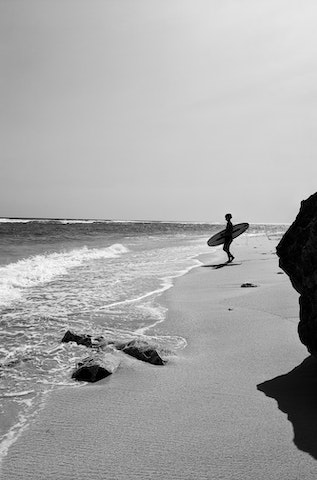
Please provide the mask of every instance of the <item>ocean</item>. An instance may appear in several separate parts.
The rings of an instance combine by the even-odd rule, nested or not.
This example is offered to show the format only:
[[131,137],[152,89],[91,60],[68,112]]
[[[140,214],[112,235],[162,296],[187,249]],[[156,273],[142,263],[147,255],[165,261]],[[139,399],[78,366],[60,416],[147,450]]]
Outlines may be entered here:
[[[186,339],[173,335],[161,336],[155,333],[155,326],[166,319],[166,310],[158,301],[160,294],[173,285],[173,280],[201,264],[197,257],[204,253],[213,254],[206,242],[211,235],[222,229],[223,225],[209,223],[169,222],[148,222],[52,219],[13,219],[1,218],[0,223],[0,398],[0,461],[13,443],[37,413],[46,397],[52,390],[69,386],[80,388],[83,384],[72,380],[71,374],[77,362],[87,355],[86,347],[70,343],[60,343],[64,333],[69,329],[79,333],[105,336],[110,342],[144,337],[166,355],[176,355],[178,350],[186,347]],[[250,235],[264,235],[275,238],[281,236],[287,229],[288,225],[264,224],[251,225],[245,236],[245,242]],[[219,253],[220,246],[213,250]]]

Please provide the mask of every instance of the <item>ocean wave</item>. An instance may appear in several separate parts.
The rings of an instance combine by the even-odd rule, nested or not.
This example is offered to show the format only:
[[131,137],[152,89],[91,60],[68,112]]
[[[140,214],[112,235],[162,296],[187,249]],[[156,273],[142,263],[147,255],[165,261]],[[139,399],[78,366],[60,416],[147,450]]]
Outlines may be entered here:
[[13,302],[22,298],[25,289],[47,283],[58,277],[67,275],[70,270],[79,266],[86,262],[103,259],[114,258],[128,252],[127,248],[121,244],[115,244],[104,248],[94,248],[90,249],[86,247],[72,250],[68,252],[39,255],[27,258],[0,268],[0,306],[7,306]]
[[9,218],[3,217],[1,218],[0,219],[0,223],[45,223],[50,224],[50,223],[54,224],[58,223],[63,224],[85,224],[100,223],[104,222],[104,220],[92,219],[54,219],[46,218],[48,219],[42,218],[44,219],[36,218]]
[[101,220],[81,220],[63,219],[61,220],[56,220],[56,222],[63,224],[88,224],[99,223],[103,221]]
[[4,218],[0,218],[0,223],[28,223],[34,221],[30,219],[18,219]]

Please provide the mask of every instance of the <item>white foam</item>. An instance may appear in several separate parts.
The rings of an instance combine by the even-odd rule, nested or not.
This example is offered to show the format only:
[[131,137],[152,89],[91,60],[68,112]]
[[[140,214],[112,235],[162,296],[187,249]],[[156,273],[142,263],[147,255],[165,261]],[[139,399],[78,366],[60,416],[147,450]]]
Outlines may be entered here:
[[103,222],[100,220],[80,220],[62,219],[64,220],[59,220],[56,222],[63,224],[89,224]]
[[66,275],[70,269],[80,266],[85,262],[102,259],[113,258],[120,256],[128,251],[126,247],[120,244],[113,244],[111,246],[99,249],[89,249],[85,247],[68,252],[47,254],[34,256],[5,266],[0,268],[0,305],[6,306],[17,300],[22,299],[24,289],[47,283],[60,276]]
[[98,223],[103,221],[101,220],[95,220],[73,219],[52,219],[46,218],[48,219],[28,218],[7,218],[3,217],[1,218],[0,219],[0,223],[28,223],[32,222],[41,223],[51,223],[72,224],[85,224]]
[[24,405],[23,410],[19,412],[18,416],[17,421],[4,435],[0,437],[0,472],[1,470],[1,464],[4,458],[7,454],[9,449],[17,440],[23,432],[28,426],[30,421],[38,412],[42,405],[38,405],[35,410],[33,404],[34,398],[28,399],[22,398],[34,392],[35,391],[25,391],[23,392],[16,392],[16,394],[10,395],[8,393],[8,397],[22,397],[19,401],[20,405]]
[[0,223],[28,223],[32,221],[31,219],[18,219],[4,218],[0,218]]
[[15,442],[27,425],[27,418],[24,416],[20,415],[19,421],[10,429],[2,439],[0,439],[0,462],[7,453],[9,449],[10,446]]
[[[199,260],[195,259],[195,264],[188,267],[178,272],[173,275],[164,277],[162,280],[162,284],[159,288],[136,297],[121,301],[111,303],[98,308],[98,311],[110,309],[115,306],[129,304],[138,302],[152,296],[161,294],[165,291],[169,289],[173,286],[173,279],[184,275],[194,268],[196,268],[202,264]],[[149,328],[151,327],[146,327]]]
[[35,390],[26,390],[28,391],[15,392],[9,393],[2,395],[0,395],[3,398],[20,397],[28,395],[35,392],[33,391]]

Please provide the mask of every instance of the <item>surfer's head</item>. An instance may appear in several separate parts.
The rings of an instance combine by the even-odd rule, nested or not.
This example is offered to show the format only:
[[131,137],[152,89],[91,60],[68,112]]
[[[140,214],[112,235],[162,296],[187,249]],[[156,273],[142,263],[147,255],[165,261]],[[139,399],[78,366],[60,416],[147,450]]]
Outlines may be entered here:
[[231,220],[232,216],[230,213],[228,213],[225,215],[225,219],[228,221]]

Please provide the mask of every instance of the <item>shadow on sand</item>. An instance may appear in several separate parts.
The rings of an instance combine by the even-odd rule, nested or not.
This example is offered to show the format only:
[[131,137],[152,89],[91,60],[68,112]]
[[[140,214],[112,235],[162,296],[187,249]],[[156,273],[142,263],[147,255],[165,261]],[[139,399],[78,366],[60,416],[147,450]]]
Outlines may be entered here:
[[236,266],[241,265],[241,263],[237,263],[229,262],[231,263],[225,262],[227,263],[216,264],[206,265],[202,265],[202,267],[209,267],[215,269],[224,268],[222,267],[231,266]]
[[269,397],[273,398],[277,401],[279,409],[287,414],[288,420],[293,424],[294,436],[294,442],[297,448],[308,453],[317,460],[317,360],[311,356],[304,360],[301,364],[288,373],[262,383],[257,385],[257,389],[264,393]]

